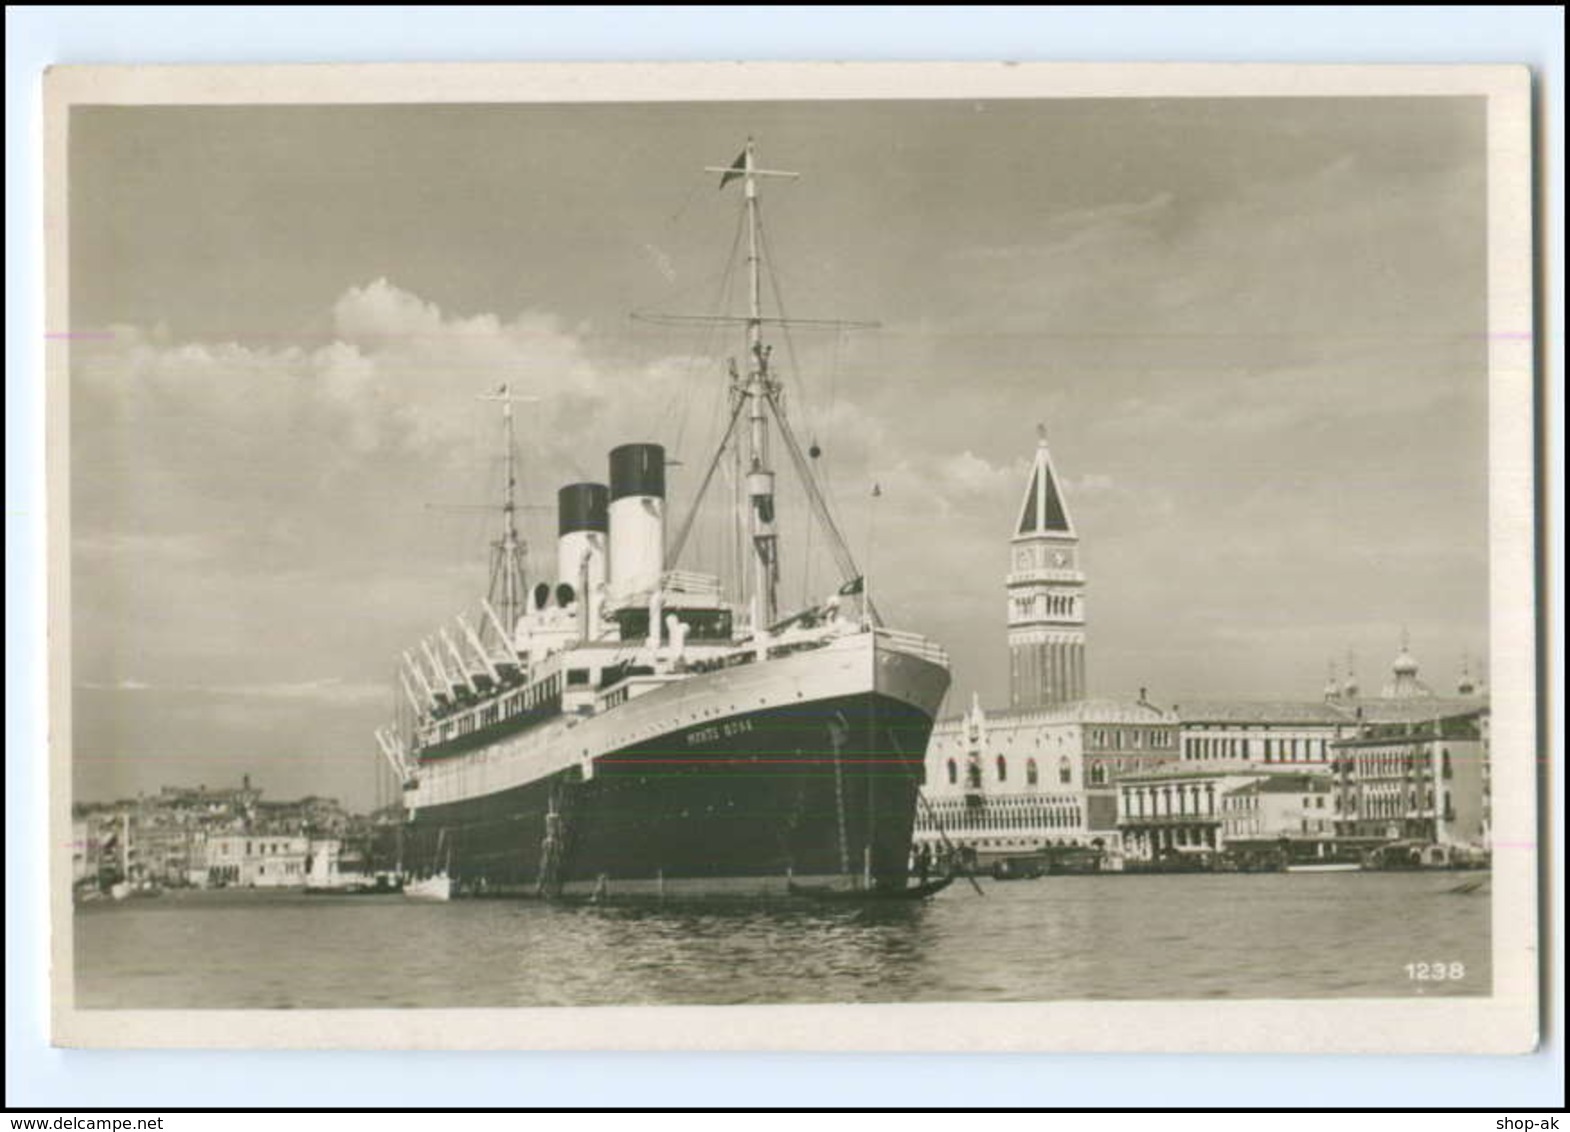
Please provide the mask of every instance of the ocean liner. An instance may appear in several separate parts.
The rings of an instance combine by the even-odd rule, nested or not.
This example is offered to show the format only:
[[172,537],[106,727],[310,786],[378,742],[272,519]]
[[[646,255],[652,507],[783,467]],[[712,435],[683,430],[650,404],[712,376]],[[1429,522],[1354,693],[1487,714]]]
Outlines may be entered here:
[[[789,422],[763,329],[789,323],[762,315],[758,197],[762,178],[791,175],[758,168],[752,140],[731,165],[708,170],[742,189],[750,302],[746,315],[714,318],[745,330],[745,360],[730,360],[725,428],[685,520],[667,541],[665,452],[658,443],[627,443],[609,450],[607,483],[571,483],[558,489],[556,579],[529,584],[517,521],[513,409],[524,398],[500,389],[507,473],[500,537],[492,544],[491,589],[472,615],[459,617],[401,654],[399,717],[375,736],[403,791],[402,867],[410,883],[460,895],[529,895],[547,897],[911,895],[909,858],[926,741],[950,680],[946,653],[930,639],[884,625],[814,474],[815,443],[804,453]],[[780,440],[841,575],[832,592],[790,613],[779,610],[781,550],[771,440]],[[708,487],[722,469],[731,482],[745,568],[734,587],[676,565]]]

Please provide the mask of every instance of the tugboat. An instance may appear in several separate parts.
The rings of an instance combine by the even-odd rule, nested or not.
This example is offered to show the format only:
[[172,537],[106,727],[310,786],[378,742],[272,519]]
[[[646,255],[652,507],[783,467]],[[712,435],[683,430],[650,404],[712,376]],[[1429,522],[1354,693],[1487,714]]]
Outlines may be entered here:
[[[925,747],[950,681],[947,654],[931,639],[884,624],[813,471],[817,443],[804,450],[789,420],[765,330],[792,323],[763,313],[759,187],[765,179],[797,176],[759,167],[751,139],[733,163],[708,170],[741,187],[750,304],[745,315],[704,318],[743,330],[744,350],[727,368],[725,428],[686,516],[667,541],[666,450],[650,440],[623,444],[609,451],[606,482],[569,483],[558,490],[557,577],[530,586],[516,516],[513,395],[506,386],[491,397],[501,404],[506,470],[501,532],[493,545],[489,593],[476,610],[411,646],[400,658],[400,717],[376,734],[382,752],[403,784],[405,867],[446,893],[593,898],[823,895],[914,896],[907,871]],[[780,545],[773,455],[780,443],[841,575],[836,589],[794,611],[780,610]],[[734,489],[737,542],[749,563],[732,582],[678,568],[700,504],[717,475]],[[415,897],[424,881],[410,881],[404,894]]]

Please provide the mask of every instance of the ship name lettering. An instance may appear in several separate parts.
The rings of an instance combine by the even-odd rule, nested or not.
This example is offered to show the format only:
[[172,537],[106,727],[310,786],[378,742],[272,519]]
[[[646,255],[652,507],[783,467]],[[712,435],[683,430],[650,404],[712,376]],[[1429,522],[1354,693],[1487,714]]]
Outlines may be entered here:
[[686,737],[687,745],[696,745],[714,742],[722,738],[729,737],[754,730],[752,720],[748,719],[726,721],[722,724],[712,725],[689,732]]

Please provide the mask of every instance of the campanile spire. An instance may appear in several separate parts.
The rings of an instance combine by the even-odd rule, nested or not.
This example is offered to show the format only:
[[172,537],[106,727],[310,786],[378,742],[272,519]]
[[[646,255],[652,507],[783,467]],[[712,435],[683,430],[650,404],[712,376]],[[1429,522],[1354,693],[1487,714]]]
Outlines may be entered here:
[[1011,566],[1007,576],[1011,707],[1017,710],[1055,706],[1085,698],[1085,650],[1084,575],[1079,569],[1079,541],[1054,468],[1044,426],[1038,425],[1038,442],[1011,538]]

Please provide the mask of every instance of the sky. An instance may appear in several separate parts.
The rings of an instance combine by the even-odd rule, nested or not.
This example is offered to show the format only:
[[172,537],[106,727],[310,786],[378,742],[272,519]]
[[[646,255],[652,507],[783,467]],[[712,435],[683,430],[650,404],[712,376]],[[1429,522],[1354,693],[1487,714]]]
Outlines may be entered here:
[[[1268,99],[694,105],[77,108],[70,123],[71,505],[74,789],[84,799],[251,777],[273,797],[333,794],[358,807],[392,796],[370,734],[392,711],[396,654],[476,602],[484,590],[498,476],[496,407],[476,399],[502,382],[537,400],[519,410],[531,561],[551,572],[555,487],[603,475],[607,449],[637,439],[669,447],[673,514],[683,514],[715,440],[731,342],[715,331],[640,323],[631,313],[739,311],[737,278],[725,276],[742,198],[702,168],[728,164],[750,134],[765,165],[803,173],[763,189],[773,287],[792,317],[877,321],[877,330],[795,332],[775,347],[797,431],[822,447],[821,472],[887,621],[937,638],[954,658],[949,708],[1007,705],[1004,573],[1038,423],[1044,425],[1083,548],[1091,694],[1155,699],[1312,697],[1351,649],[1365,688],[1382,683],[1404,627],[1430,684],[1452,687],[1462,654],[1487,654],[1487,417],[1484,121],[1480,99]],[[834,586],[821,543],[785,499],[784,606]],[[704,525],[689,566],[722,566],[718,527]]]

